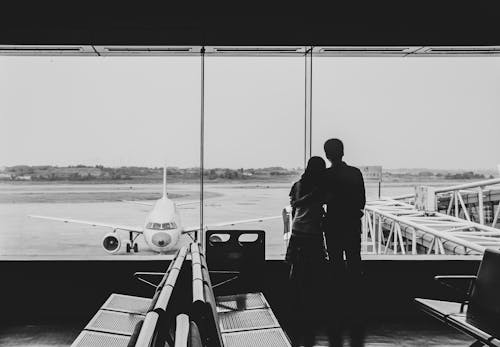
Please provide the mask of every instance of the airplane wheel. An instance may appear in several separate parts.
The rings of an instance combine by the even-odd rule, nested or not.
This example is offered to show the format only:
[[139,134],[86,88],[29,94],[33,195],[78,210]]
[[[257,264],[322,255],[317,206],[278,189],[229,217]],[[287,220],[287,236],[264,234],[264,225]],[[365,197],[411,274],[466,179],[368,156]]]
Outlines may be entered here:
[[136,242],[133,247],[134,252],[137,253],[139,252],[138,245]]
[[127,243],[126,246],[126,253],[130,253],[131,251],[131,247],[129,243]]

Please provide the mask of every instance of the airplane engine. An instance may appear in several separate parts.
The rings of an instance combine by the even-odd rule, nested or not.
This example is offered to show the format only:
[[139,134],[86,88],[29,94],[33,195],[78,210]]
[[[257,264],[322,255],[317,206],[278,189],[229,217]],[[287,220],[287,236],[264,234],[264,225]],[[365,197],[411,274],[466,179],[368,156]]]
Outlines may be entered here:
[[115,234],[117,233],[109,233],[104,236],[102,244],[106,252],[113,254],[118,252],[119,251],[121,246],[121,242],[120,238]]

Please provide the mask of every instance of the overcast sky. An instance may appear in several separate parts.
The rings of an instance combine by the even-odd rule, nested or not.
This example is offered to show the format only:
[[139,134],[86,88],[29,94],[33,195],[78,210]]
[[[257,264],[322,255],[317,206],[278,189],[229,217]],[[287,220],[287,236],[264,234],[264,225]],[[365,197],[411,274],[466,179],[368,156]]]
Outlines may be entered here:
[[[8,57],[0,57],[0,165],[31,164],[71,165],[84,164],[161,166],[166,160],[170,166],[199,166],[200,128],[200,71],[199,58]],[[500,161],[497,151],[500,146],[500,58],[318,58],[314,60],[313,105],[313,154],[321,155],[323,141],[330,137],[340,137],[346,144],[346,161],[358,165],[382,165],[388,168],[494,168]],[[275,166],[296,167],[302,165],[304,148],[304,58],[243,58],[213,57],[206,60],[206,102],[205,145],[206,167],[254,167]]]

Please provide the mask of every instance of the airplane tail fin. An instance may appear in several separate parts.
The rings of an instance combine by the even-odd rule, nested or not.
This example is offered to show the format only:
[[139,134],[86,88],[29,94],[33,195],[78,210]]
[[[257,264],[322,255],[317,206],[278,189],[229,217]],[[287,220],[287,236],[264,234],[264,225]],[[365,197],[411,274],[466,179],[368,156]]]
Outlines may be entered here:
[[163,197],[166,198],[167,196],[167,189],[166,185],[167,179],[167,169],[166,164],[163,169]]

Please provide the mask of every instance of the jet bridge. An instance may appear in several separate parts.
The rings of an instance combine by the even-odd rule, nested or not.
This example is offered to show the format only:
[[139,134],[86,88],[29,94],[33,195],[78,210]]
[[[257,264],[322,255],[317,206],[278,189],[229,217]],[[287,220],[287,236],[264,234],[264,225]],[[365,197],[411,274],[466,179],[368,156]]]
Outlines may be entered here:
[[363,231],[362,236],[364,252],[375,254],[407,254],[474,255],[482,254],[486,248],[500,249],[500,230],[492,227],[442,213],[423,211],[408,203],[392,199],[382,199],[367,203],[363,220]]
[[[416,204],[419,196],[423,198],[426,193],[425,201],[420,201],[420,205],[426,205],[433,210],[481,224],[497,227],[500,220],[500,178],[485,180],[446,187],[417,187],[417,194],[410,194],[393,198],[397,200],[407,201],[412,204]],[[418,193],[419,188],[421,194]]]

